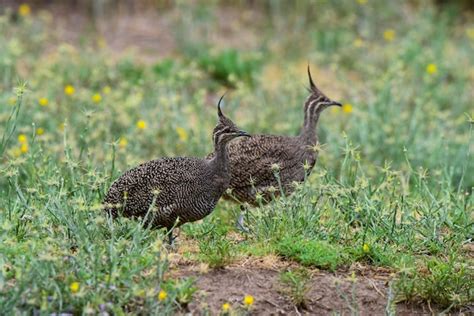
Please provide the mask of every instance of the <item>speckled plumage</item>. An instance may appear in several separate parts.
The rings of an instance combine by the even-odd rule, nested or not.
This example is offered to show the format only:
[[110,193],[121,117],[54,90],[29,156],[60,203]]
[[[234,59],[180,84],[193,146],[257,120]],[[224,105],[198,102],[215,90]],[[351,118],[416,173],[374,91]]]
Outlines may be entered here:
[[[310,147],[301,137],[292,137],[269,135],[254,135],[246,141],[233,144],[229,148],[229,153],[231,177],[229,188],[231,189],[231,193],[225,192],[223,197],[228,200],[235,200],[238,202],[246,202],[252,205],[258,205],[256,198],[257,191],[264,199],[260,202],[271,201],[272,195],[279,196],[279,185],[275,177],[275,172],[278,172],[282,186],[287,194],[292,193],[292,182],[302,182],[305,177],[305,171],[302,165],[306,162],[312,168],[316,162],[317,156],[317,152]],[[279,170],[273,170],[272,167],[278,165]]]
[[215,150],[212,159],[205,159],[185,157],[163,158],[149,161],[127,171],[112,184],[104,200],[105,210],[115,217],[119,215],[129,217],[147,217],[147,222],[157,228],[164,227],[170,229],[174,226],[179,226],[184,223],[198,220],[203,218],[212,212],[217,202],[230,183],[230,177],[228,166],[227,144],[233,139],[239,136],[249,136],[244,132],[239,130],[233,122],[222,114],[219,101],[218,109],[219,121],[213,132]]
[[305,102],[304,111],[305,115],[303,127],[299,136],[254,135],[250,138],[242,139],[229,145],[228,149],[231,177],[230,184],[231,194],[225,191],[223,198],[241,203],[246,202],[252,205],[257,205],[256,192],[260,193],[263,198],[260,203],[264,203],[270,201],[272,197],[280,195],[278,183],[275,176],[275,170],[271,169],[277,165],[280,181],[286,195],[293,191],[293,182],[303,182],[306,175],[310,173],[316,162],[318,154],[317,148],[318,140],[316,128],[320,114],[327,107],[333,105],[340,105],[340,103],[331,100],[318,89],[313,82],[308,68],[308,73],[310,85],[310,95]]

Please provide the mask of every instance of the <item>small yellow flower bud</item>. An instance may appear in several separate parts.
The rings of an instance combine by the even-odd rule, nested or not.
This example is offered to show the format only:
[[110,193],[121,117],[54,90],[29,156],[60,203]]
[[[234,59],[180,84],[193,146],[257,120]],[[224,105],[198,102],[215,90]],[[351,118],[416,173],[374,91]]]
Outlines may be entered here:
[[163,290],[160,290],[159,294],[158,295],[158,300],[160,301],[164,301],[167,297],[167,292]]
[[66,85],[64,89],[64,93],[69,96],[72,96],[75,92],[75,88],[71,85]]
[[100,103],[102,99],[102,96],[98,93],[94,94],[92,97],[92,101],[95,103]]
[[29,5],[24,3],[25,4],[21,4],[18,9],[18,13],[19,15],[24,17],[30,15],[31,11],[31,9]]
[[39,99],[38,102],[40,106],[44,106],[43,107],[48,105],[49,104],[49,100],[47,98],[43,97]]
[[21,143],[20,149],[21,153],[27,153],[29,149],[29,147],[27,143],[23,143],[22,145]]
[[354,47],[359,48],[363,46],[364,45],[364,41],[360,38],[356,38],[353,43]]
[[141,130],[144,130],[147,126],[146,122],[143,120],[139,120],[136,124],[137,128]]
[[353,107],[352,104],[348,103],[344,104],[342,107],[342,111],[345,113],[351,113],[353,111]]
[[426,72],[431,75],[432,75],[436,74],[438,70],[436,65],[432,63],[428,64],[426,68]]
[[369,253],[370,249],[369,245],[365,243],[364,242],[362,249],[364,253]]
[[466,35],[472,40],[474,40],[474,27],[469,27],[471,28],[467,28],[466,31]]
[[384,39],[388,42],[390,42],[394,40],[396,35],[395,31],[392,29],[388,29],[384,31],[383,35]]
[[20,144],[24,144],[27,143],[27,136],[24,134],[20,134],[18,137],[18,141]]
[[253,305],[254,301],[254,300],[253,296],[249,295],[245,295],[243,302],[245,306],[249,307]]
[[69,287],[71,292],[71,293],[75,294],[79,291],[80,287],[80,283],[78,282],[72,282]]
[[226,304],[225,302],[222,306],[222,311],[225,313],[229,312],[229,311],[231,307],[231,305],[230,304],[226,302]]

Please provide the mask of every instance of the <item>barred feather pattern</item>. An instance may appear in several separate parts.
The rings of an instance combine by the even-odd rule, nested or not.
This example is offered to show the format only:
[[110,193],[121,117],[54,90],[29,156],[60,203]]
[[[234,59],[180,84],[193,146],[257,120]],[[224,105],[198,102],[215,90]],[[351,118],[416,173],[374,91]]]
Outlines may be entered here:
[[174,158],[163,158],[144,163],[126,172],[116,181],[111,186],[104,201],[107,209],[115,216],[121,215],[129,217],[143,217],[147,215],[148,222],[153,226],[158,228],[162,227],[171,228],[179,218],[178,226],[184,223],[199,220],[210,214],[224,191],[229,184],[230,178],[229,174],[220,174],[213,170],[210,161],[202,159],[185,157],[178,157]]
[[212,158],[204,159],[187,157],[163,158],[149,161],[127,171],[112,184],[104,200],[104,209],[114,217],[121,216],[146,218],[146,223],[156,228],[169,228],[176,227],[188,222],[192,222],[203,218],[211,213],[215,207],[217,202],[229,185],[230,177],[228,162],[227,146],[231,140],[238,136],[250,136],[241,130],[229,119],[224,116],[219,108],[219,121],[213,133],[215,148]]
[[[241,203],[246,202],[254,206],[260,203],[264,203],[271,201],[273,197],[277,197],[281,194],[276,176],[277,172],[281,184],[285,194],[291,194],[294,189],[294,182],[302,182],[309,173],[315,164],[317,159],[317,152],[312,147],[307,145],[304,139],[300,136],[292,137],[269,135],[254,135],[252,138],[242,139],[231,144],[228,149],[229,153],[229,163],[231,176],[230,185],[230,192],[225,192],[223,198]],[[259,202],[257,199],[257,192],[262,198]],[[306,163],[309,167],[306,171],[304,167]],[[275,165],[278,165],[278,170],[274,169]]]
[[[265,204],[281,194],[280,185],[286,195],[294,192],[294,183],[302,182],[310,173],[316,163],[318,156],[318,143],[317,126],[321,113],[328,107],[334,105],[342,106],[341,104],[330,99],[315,86],[308,66],[308,74],[310,86],[309,90],[310,94],[304,104],[304,120],[301,132],[298,136],[256,135],[231,143],[228,149],[229,157],[229,165],[231,176],[229,191],[224,193],[223,198],[240,203],[248,203],[255,206],[261,203]],[[278,171],[279,183],[276,176]]]

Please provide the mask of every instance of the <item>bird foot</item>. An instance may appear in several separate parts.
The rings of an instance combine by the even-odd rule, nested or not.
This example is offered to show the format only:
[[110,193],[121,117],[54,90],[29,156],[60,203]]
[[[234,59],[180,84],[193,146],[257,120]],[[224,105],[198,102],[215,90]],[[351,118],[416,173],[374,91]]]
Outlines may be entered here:
[[241,213],[238,218],[236,224],[236,229],[241,232],[249,235],[250,231],[246,226],[245,228],[244,219],[244,215]]
[[175,240],[177,239],[177,236],[173,236],[172,230],[167,233],[168,238],[167,249],[172,250],[176,250],[177,247],[176,244]]

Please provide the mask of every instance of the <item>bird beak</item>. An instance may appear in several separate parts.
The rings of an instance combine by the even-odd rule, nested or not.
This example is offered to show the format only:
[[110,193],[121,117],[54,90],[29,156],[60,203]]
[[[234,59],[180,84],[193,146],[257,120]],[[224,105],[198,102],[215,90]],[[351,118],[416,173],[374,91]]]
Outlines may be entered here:
[[251,137],[251,135],[244,131],[241,130],[237,132],[237,135],[240,136]]
[[342,107],[342,104],[338,102],[334,101],[333,101],[328,105],[331,106],[337,106]]

